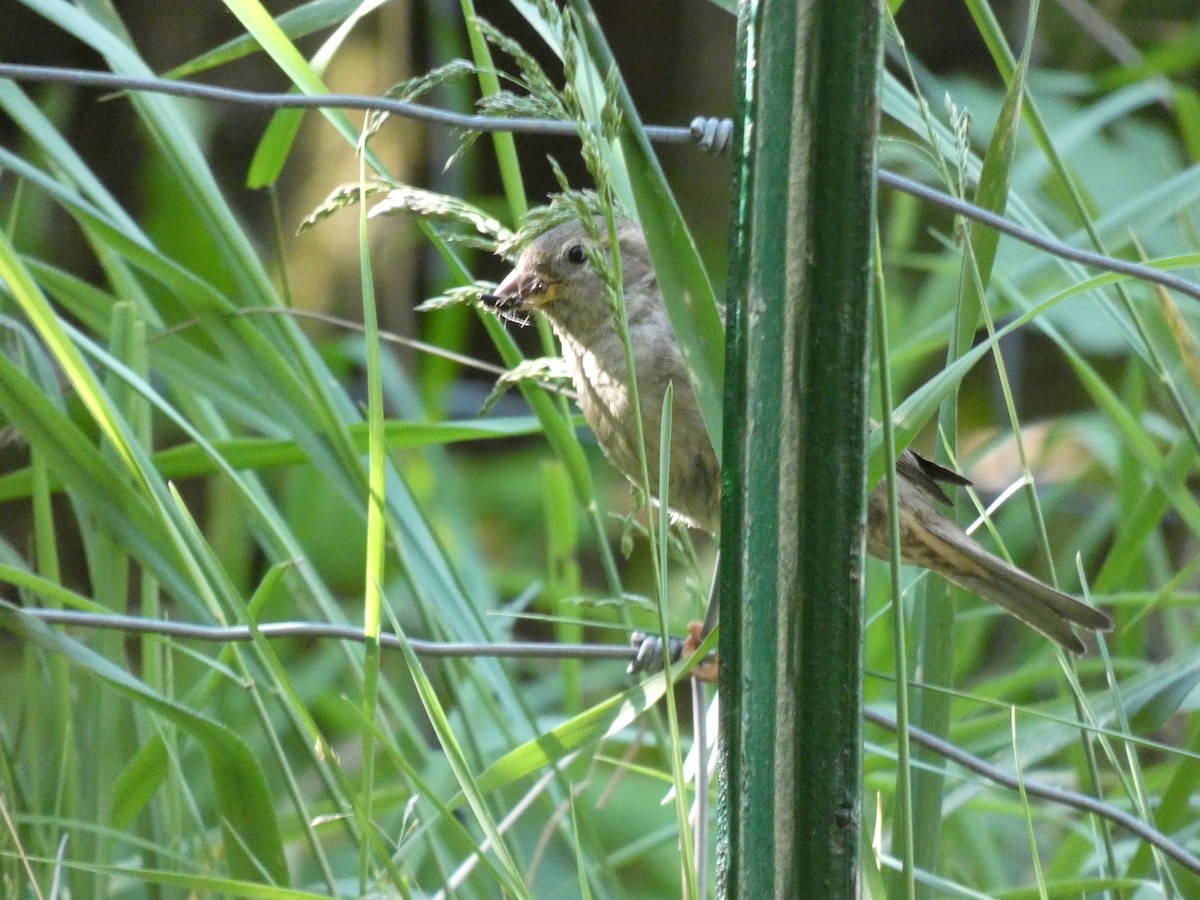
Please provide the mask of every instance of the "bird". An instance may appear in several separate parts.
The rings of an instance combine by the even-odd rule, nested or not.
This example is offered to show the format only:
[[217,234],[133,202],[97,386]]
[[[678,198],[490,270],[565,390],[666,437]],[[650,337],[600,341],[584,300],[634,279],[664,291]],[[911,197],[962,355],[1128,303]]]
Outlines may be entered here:
[[[593,260],[612,259],[603,218],[591,229],[576,219],[551,227],[532,240],[520,254],[512,270],[493,291],[482,295],[483,302],[504,317],[523,322],[536,313],[545,316],[561,345],[581,411],[608,460],[634,484],[643,484],[638,434],[625,352],[606,283]],[[666,386],[673,385],[672,425],[667,506],[673,518],[714,535],[720,526],[721,471],[691,386],[641,227],[631,220],[617,219],[616,230],[622,285],[640,409],[650,493],[658,497],[659,437]],[[906,448],[895,461],[901,560],[928,569],[994,604],[1074,654],[1086,649],[1075,629],[1108,630],[1113,626],[1108,615],[1028,574],[985,549],[938,507],[953,505],[942,485],[968,486],[969,479]],[[869,554],[884,560],[891,558],[888,490],[884,480],[868,496],[866,544]]]

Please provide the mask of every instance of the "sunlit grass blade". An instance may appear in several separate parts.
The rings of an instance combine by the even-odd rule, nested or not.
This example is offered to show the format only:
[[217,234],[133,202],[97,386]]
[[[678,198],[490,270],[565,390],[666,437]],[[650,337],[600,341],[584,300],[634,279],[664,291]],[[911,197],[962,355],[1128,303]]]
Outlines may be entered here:
[[618,733],[635,721],[637,717],[662,699],[666,686],[665,679],[660,676],[608,698],[532,740],[515,748],[489,766],[477,779],[478,789],[484,793],[495,791],[543,768],[555,764],[569,754]]
[[[275,21],[285,36],[294,41],[344,21],[351,12],[362,5],[362,0],[310,0],[305,3],[282,12]],[[235,37],[176,66],[164,73],[162,77],[172,79],[183,79],[227,64],[262,51],[261,45],[248,33]]]
[[441,703],[419,660],[401,633],[404,649],[404,656],[422,702],[457,782],[477,822],[487,837],[492,852],[497,856],[503,876],[502,887],[513,897],[528,897],[521,872],[511,854],[504,838],[500,833],[485,800],[488,789],[484,786],[482,778],[477,779],[471,772],[467,760]]
[[[211,455],[216,452],[230,469],[259,471],[301,464],[309,460],[304,450],[295,440],[263,438],[232,438],[213,442],[209,449],[193,444],[182,444],[157,452],[153,457],[156,468],[164,479],[177,479],[210,475],[221,471]],[[540,424],[532,416],[446,422],[424,422],[388,421],[384,427],[384,445],[391,451],[475,441],[500,440],[540,433]],[[28,468],[14,470],[0,477],[0,501],[29,496],[32,484],[32,471]],[[357,423],[349,427],[349,433],[355,447],[365,453],[367,445],[367,423]],[[47,485],[53,491],[62,490],[63,480],[52,474]]]

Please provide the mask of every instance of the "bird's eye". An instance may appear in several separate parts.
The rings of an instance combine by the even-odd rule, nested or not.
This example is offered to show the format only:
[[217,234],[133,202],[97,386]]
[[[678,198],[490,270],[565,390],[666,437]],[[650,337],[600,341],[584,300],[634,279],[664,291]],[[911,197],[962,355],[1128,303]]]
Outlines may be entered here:
[[578,265],[583,263],[586,259],[586,253],[583,245],[577,243],[569,247],[566,252],[566,258],[570,263]]

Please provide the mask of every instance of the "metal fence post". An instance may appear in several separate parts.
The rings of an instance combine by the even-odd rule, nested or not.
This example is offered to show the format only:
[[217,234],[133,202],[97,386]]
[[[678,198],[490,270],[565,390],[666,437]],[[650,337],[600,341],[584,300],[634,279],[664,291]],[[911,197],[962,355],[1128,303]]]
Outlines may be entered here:
[[873,0],[744,0],[739,23],[735,217],[726,391],[721,637],[724,756],[721,867],[723,897],[847,898],[858,893],[861,759],[861,637],[867,353],[882,8]]

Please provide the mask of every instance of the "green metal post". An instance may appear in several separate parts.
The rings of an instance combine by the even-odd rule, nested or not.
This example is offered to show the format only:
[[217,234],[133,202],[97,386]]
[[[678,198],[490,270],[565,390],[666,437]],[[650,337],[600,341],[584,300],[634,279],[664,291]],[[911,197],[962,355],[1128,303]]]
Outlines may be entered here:
[[850,898],[858,895],[861,760],[861,589],[863,558],[867,347],[882,8],[873,0],[744,0],[740,11],[735,219],[726,389],[721,636],[724,760],[720,870],[723,897]]

